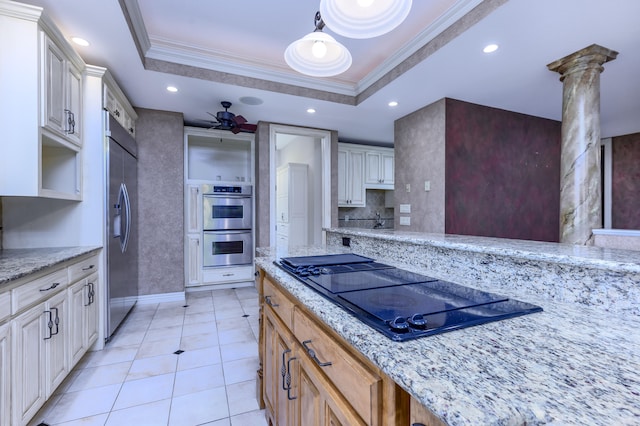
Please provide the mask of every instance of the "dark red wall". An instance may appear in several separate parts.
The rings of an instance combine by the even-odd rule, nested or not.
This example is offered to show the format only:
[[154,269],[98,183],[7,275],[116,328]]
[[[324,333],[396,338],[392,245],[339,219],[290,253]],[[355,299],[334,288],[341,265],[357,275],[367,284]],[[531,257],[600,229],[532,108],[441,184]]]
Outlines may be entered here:
[[618,229],[640,229],[640,133],[611,138],[612,139],[612,227]]
[[446,99],[445,233],[557,242],[559,238],[559,203],[561,126],[560,122],[483,106],[451,99]]

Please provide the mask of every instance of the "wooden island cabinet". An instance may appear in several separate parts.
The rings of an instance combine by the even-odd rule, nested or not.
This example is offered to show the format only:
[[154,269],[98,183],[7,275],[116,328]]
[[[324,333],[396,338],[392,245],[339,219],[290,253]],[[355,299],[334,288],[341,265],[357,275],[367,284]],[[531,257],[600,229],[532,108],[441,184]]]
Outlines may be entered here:
[[267,274],[261,269],[256,282],[260,294],[261,314],[260,356],[261,368],[258,375],[263,380],[258,390],[258,399],[264,403],[268,425],[272,426],[299,425],[342,425],[346,426],[361,425],[409,425],[410,397],[392,380],[354,349]]

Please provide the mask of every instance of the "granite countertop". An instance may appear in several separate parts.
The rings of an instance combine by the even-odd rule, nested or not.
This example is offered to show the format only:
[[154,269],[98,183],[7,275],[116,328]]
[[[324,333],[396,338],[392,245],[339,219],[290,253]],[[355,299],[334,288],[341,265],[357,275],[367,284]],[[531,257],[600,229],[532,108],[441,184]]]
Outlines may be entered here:
[[414,232],[394,230],[373,230],[369,229],[340,227],[327,229],[325,231],[347,235],[373,237],[380,239],[402,243],[421,244],[439,247],[492,254],[514,256],[525,259],[570,264],[574,266],[582,266],[612,270],[640,273],[640,252],[636,251],[577,245],[525,240],[445,234]]
[[[263,249],[256,263],[310,310],[410,394],[449,425],[521,425],[528,424],[583,425],[640,424],[640,380],[637,373],[640,369],[640,321],[638,317],[613,314],[587,306],[559,302],[523,293],[519,299],[543,307],[543,312],[405,342],[394,342],[348,315],[341,309],[272,264],[275,259],[286,255],[293,256],[345,252],[345,247],[302,248],[279,252],[274,249]],[[442,244],[465,244],[466,237],[442,236]],[[620,258],[603,260],[586,249],[587,261],[622,263]],[[389,238],[416,238],[408,234],[391,231]],[[547,255],[561,259],[569,254],[559,247],[556,252]],[[523,250],[526,255],[544,256],[542,252],[530,254],[530,250]],[[499,245],[492,250],[507,250]]]
[[81,246],[79,247],[34,248],[26,249],[6,249],[0,250],[0,285],[1,285],[63,262],[92,252],[101,248],[94,246]]

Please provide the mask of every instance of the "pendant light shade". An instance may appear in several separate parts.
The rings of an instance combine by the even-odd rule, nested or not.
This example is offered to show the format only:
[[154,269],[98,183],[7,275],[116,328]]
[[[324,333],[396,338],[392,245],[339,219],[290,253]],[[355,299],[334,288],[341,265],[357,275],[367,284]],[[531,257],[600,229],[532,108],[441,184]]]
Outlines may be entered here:
[[412,5],[412,0],[320,0],[320,12],[325,23],[333,32],[346,37],[359,39],[376,37],[386,33],[397,27],[408,15]]
[[338,42],[331,36],[320,31],[324,25],[317,13],[316,22],[316,30],[300,39],[295,41],[289,45],[285,51],[284,56],[286,63],[295,70],[303,74],[316,77],[327,77],[336,75],[345,71],[351,66],[352,58],[350,53],[347,48]]

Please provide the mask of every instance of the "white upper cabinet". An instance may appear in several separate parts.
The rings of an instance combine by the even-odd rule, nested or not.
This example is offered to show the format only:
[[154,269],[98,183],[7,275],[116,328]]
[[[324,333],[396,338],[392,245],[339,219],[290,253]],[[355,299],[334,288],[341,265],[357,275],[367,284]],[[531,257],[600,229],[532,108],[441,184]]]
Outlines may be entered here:
[[82,72],[65,55],[60,47],[49,37],[44,32],[41,32],[43,52],[42,57],[42,78],[43,82],[42,89],[42,126],[77,145],[81,145],[82,141],[81,134],[82,108]]
[[82,166],[81,162],[82,130],[82,84],[85,65],[41,8],[14,2],[0,1],[0,61],[2,68],[0,83],[0,115],[3,125],[3,136],[0,145],[0,196],[24,196],[82,200]]
[[112,76],[108,72],[104,79],[104,85],[103,106],[119,123],[130,134],[135,138],[135,130],[137,115],[124,94],[116,83]]
[[370,147],[366,154],[366,161],[365,184],[367,188],[393,190],[394,188],[394,153],[392,148],[382,148]]
[[364,207],[366,204],[366,195],[364,182],[365,170],[365,150],[361,148],[345,144],[339,144],[338,151],[338,207]]

